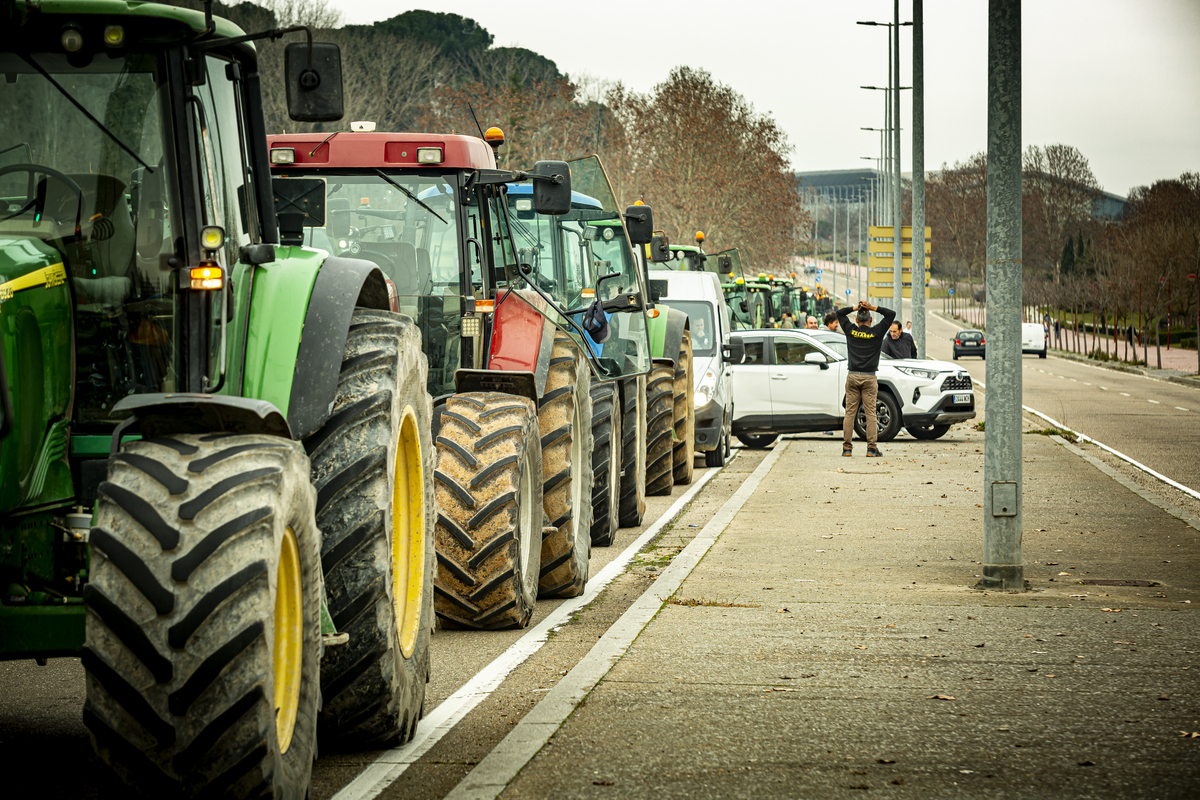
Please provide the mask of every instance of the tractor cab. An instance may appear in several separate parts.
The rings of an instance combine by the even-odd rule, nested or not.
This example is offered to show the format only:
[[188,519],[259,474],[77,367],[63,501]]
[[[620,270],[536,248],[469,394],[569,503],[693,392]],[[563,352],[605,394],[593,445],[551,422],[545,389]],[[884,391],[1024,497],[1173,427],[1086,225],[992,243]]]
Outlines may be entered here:
[[[645,294],[641,271],[633,258],[632,248],[604,168],[597,155],[570,162],[573,187],[587,187],[594,195],[572,191],[571,211],[561,215],[538,214],[533,203],[534,186],[528,182],[511,184],[506,192],[520,267],[541,291],[552,296],[555,310],[566,311],[566,317],[557,323],[590,352],[595,362],[597,379],[605,380],[643,373],[649,370],[650,356],[646,316],[640,300]],[[593,324],[595,331],[586,330],[586,317],[593,306],[606,325]]]
[[[573,177],[563,162],[541,162],[530,172],[497,170],[493,148],[478,138],[459,135],[338,131],[330,135],[304,134],[268,136],[282,241],[374,262],[394,286],[399,310],[418,322],[429,361],[429,392],[436,398],[454,394],[458,370],[498,368],[495,331],[498,309],[510,303],[548,320],[582,346],[584,337],[581,314],[595,292],[598,276],[566,259],[583,259],[580,242],[585,229],[581,215],[620,219],[596,200],[569,191]],[[605,290],[620,283],[623,294],[618,341],[644,338],[643,291],[633,275],[631,281],[604,281]],[[595,374],[615,378],[646,371],[649,357],[635,355],[629,359],[601,358],[592,346],[583,349]],[[551,220],[559,234],[550,237]],[[546,224],[530,227],[534,217]]]

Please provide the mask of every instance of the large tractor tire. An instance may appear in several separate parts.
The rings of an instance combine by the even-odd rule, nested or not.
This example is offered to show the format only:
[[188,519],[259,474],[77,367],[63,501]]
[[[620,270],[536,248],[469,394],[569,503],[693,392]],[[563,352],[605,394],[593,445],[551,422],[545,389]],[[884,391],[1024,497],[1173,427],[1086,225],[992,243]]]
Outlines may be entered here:
[[98,757],[146,796],[191,798],[199,795],[304,799],[307,795],[315,752],[322,643],[320,628],[321,581],[319,543],[309,462],[300,444],[271,435],[178,435],[126,443],[110,461],[108,480],[99,486],[95,527],[91,531],[90,584],[85,588],[86,640],[82,658],[87,677],[83,717]]
[[621,527],[639,527],[642,523],[646,507],[646,398],[644,377],[629,378],[623,383],[624,393],[621,427],[622,438],[619,513],[619,523]]
[[610,382],[593,384],[591,389],[593,449],[591,455],[591,465],[593,474],[591,542],[595,546],[610,546],[615,540],[619,526],[618,513],[619,509],[622,454],[622,443],[620,398],[617,384]]
[[695,446],[695,412],[693,382],[693,351],[690,331],[684,331],[675,365],[673,393],[673,479],[675,485],[689,485],[693,479]]
[[528,625],[536,603],[543,531],[542,466],[537,413],[532,400],[504,393],[480,392],[453,395],[440,410],[440,429],[436,439],[437,467],[435,474],[437,505],[436,550],[439,574],[434,588],[436,614],[447,627],[483,629],[520,628]]
[[317,491],[317,522],[322,534],[322,563],[329,610],[338,633],[349,633],[348,643],[326,649],[321,670],[323,705],[319,718],[322,740],[339,749],[379,745],[394,746],[411,738],[422,711],[430,666],[429,639],[434,624],[433,591],[435,504],[433,494],[434,453],[430,430],[431,402],[426,389],[427,363],[421,348],[421,333],[410,318],[390,312],[358,309],[354,313],[329,421],[304,441],[312,463],[312,479]]
[[589,574],[592,512],[591,423],[590,369],[577,345],[562,332],[556,332],[545,389],[539,405],[539,426],[541,434],[544,508],[548,525],[543,536],[539,596],[559,598],[575,597],[583,593]]
[[646,468],[646,491],[648,495],[661,495],[670,494],[674,484],[673,465],[674,397],[675,368],[673,364],[655,364],[650,372],[647,387]]

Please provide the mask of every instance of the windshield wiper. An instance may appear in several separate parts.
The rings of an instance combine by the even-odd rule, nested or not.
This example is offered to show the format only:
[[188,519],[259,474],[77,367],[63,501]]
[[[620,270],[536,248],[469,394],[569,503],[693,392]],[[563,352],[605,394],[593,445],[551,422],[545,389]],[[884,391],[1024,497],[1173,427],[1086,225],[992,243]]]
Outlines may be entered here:
[[406,188],[393,180],[382,170],[375,168],[374,171],[388,183],[403,192],[409,198],[420,205],[423,208],[435,216],[445,224],[449,224],[445,219]]
[[53,86],[94,124],[113,141],[150,173],[154,173],[154,169],[141,158],[105,126],[65,89],[44,69],[26,54],[20,52],[19,56],[50,82]]

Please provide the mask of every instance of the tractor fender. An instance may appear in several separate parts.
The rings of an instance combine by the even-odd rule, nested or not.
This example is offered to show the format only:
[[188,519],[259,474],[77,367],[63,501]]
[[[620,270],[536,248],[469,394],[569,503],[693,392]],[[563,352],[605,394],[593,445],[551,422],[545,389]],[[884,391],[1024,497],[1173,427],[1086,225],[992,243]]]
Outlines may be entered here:
[[673,364],[681,348],[684,331],[690,330],[690,322],[685,312],[674,308],[668,310],[661,355],[661,359],[669,359]]
[[[541,298],[534,295],[527,304],[505,292],[497,302],[493,317],[487,369],[533,373],[537,401],[544,393],[548,375],[556,328],[535,303],[545,305]],[[524,297],[531,293],[517,292]]]
[[307,309],[296,359],[286,419],[296,439],[302,439],[316,431],[329,418],[336,393],[339,374],[354,308],[361,307],[390,311],[390,303],[384,275],[376,264],[364,260],[331,256],[326,258],[317,275]]
[[112,407],[112,415],[131,414],[114,431],[111,452],[117,452],[122,437],[136,432],[148,439],[172,434],[218,432],[235,433],[258,433],[292,439],[292,432],[283,414],[269,401],[244,397],[191,393],[147,393],[125,396]]

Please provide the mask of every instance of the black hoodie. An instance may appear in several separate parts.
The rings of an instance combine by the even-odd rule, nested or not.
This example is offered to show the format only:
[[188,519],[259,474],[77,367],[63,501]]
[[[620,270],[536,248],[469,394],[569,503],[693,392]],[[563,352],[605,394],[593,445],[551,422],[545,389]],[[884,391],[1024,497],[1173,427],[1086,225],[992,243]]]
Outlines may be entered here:
[[885,337],[895,316],[895,311],[882,307],[877,307],[878,312],[882,315],[882,320],[874,326],[861,326],[850,321],[849,316],[858,310],[852,306],[837,310],[839,324],[847,339],[848,357],[848,369],[849,373],[874,374],[877,370],[880,351]]

